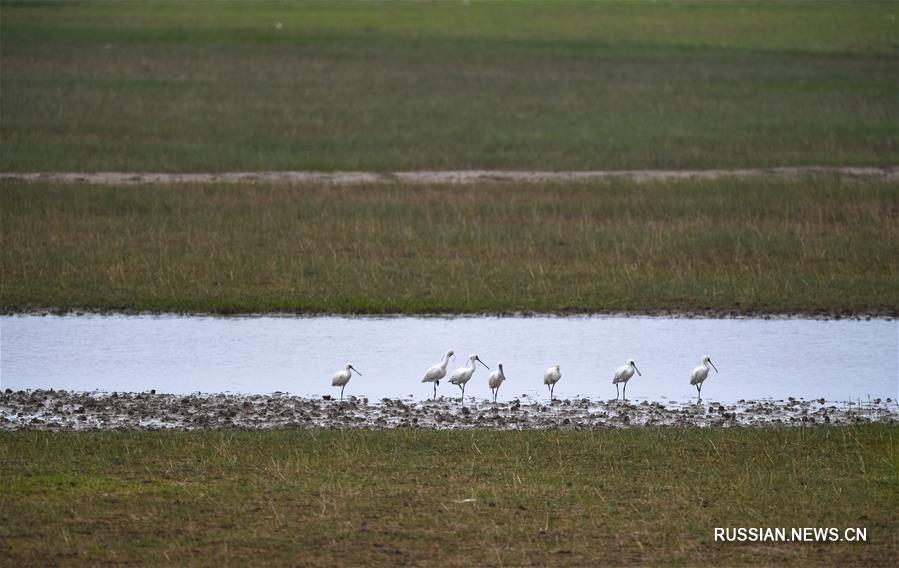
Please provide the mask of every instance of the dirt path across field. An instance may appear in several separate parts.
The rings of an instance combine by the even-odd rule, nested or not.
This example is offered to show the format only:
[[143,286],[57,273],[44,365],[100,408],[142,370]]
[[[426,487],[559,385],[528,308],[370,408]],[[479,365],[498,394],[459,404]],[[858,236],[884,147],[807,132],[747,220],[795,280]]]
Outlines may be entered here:
[[625,179],[637,182],[734,177],[745,178],[771,176],[787,176],[814,173],[826,173],[860,177],[871,177],[889,180],[899,180],[899,166],[883,167],[838,167],[810,166],[750,169],[666,170],[530,171],[477,170],[384,172],[327,172],[281,171],[202,173],[55,172],[39,173],[0,173],[0,180],[44,181],[65,184],[116,185],[164,185],[190,183],[249,183],[355,185],[386,183],[423,184],[447,184],[569,182],[605,179]]

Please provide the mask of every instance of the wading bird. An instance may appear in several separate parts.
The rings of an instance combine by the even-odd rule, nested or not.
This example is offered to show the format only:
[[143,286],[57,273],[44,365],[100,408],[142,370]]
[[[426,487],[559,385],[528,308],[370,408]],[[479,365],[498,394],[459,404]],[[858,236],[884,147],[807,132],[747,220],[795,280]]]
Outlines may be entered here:
[[462,391],[462,398],[464,401],[464,391],[466,383],[471,379],[475,371],[475,361],[480,363],[489,370],[489,367],[480,360],[477,354],[471,354],[469,357],[467,366],[455,370],[449,379],[449,382],[460,387]]
[[353,371],[362,376],[360,372],[354,368],[351,364],[347,363],[345,368],[335,373],[332,378],[332,386],[340,386],[341,388],[340,399],[342,403],[344,390],[351,377]]
[[501,362],[498,365],[498,369],[494,371],[489,375],[488,384],[493,394],[493,400],[495,405],[497,397],[498,390],[502,383],[506,378],[503,371],[503,366]]
[[696,386],[698,394],[698,402],[701,402],[701,387],[703,383],[707,378],[710,370],[709,365],[718,373],[719,372],[711,361],[709,356],[702,356],[702,364],[694,369],[691,374],[690,384]]
[[454,354],[453,350],[448,350],[444,356],[441,362],[428,369],[421,381],[422,383],[431,382],[434,384],[434,399],[436,399],[436,389],[439,384],[439,381],[444,378],[446,374],[446,370],[449,360]]
[[619,391],[618,383],[624,383],[623,391],[621,394],[624,400],[626,400],[626,384],[633,375],[635,371],[640,377],[642,375],[636,366],[634,360],[629,359],[626,364],[616,370],[612,381],[616,388],[616,400],[618,399]]
[[559,364],[549,368],[545,371],[544,376],[543,383],[547,386],[550,393],[551,401],[553,400],[554,387],[556,383],[560,380],[561,376],[560,368]]

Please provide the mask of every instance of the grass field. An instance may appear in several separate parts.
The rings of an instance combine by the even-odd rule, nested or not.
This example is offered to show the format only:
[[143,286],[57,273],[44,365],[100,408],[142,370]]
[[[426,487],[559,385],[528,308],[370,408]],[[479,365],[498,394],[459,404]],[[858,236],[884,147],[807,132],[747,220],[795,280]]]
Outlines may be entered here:
[[489,185],[468,187],[378,185],[367,187],[299,187],[279,186],[65,187],[9,181],[0,185],[0,268],[3,274],[0,305],[6,312],[44,308],[171,311],[376,313],[658,310],[720,310],[811,313],[836,311],[898,313],[899,192],[888,183],[827,176],[808,177],[635,184],[621,181],[578,184]]
[[313,169],[387,170],[493,168],[548,169],[688,168],[793,165],[895,165],[899,157],[896,6],[888,2],[738,2],[398,3],[166,2],[2,2],[0,24],[0,126],[2,171],[200,171]]
[[[650,564],[894,566],[899,552],[899,430],[892,426],[778,429],[689,429],[582,432],[292,431],[165,433],[68,433],[22,432],[0,434],[0,555],[10,565],[133,563],[150,564],[232,563],[324,565],[595,565]],[[714,543],[714,527],[788,527],[867,528],[867,543]]]
[[[511,169],[536,170],[735,168],[818,165],[889,166],[899,165],[898,10],[895,2],[125,2],[0,2],[0,172]],[[618,431],[394,431],[0,432],[0,565],[194,564],[407,565],[771,565],[896,566],[899,553],[899,428],[887,425],[790,429],[634,429]],[[459,186],[383,184],[347,187],[248,184],[109,187],[14,181],[0,182],[0,313],[51,309],[173,312],[422,313],[639,311],[899,315],[899,191],[895,183],[833,174],[667,182],[505,183]],[[713,540],[715,527],[867,528],[867,543],[721,543]]]

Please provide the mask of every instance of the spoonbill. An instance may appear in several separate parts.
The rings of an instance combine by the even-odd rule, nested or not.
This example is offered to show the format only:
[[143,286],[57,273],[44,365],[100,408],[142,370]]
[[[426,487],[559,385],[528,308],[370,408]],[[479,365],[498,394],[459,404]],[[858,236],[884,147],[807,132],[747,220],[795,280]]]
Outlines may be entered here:
[[502,382],[506,380],[503,370],[503,366],[501,362],[498,365],[498,369],[494,371],[489,375],[488,384],[493,393],[494,403],[495,405],[497,397],[499,387],[501,386]]
[[430,382],[434,383],[434,399],[436,399],[436,389],[439,384],[439,381],[444,378],[446,374],[446,370],[449,360],[454,354],[453,350],[448,350],[444,356],[441,362],[433,366],[427,370],[421,381],[423,383]]
[[332,386],[340,386],[341,388],[340,399],[342,403],[344,390],[351,377],[353,371],[362,376],[360,372],[354,368],[351,364],[347,363],[343,369],[336,372],[332,378]]
[[460,387],[462,391],[462,398],[464,401],[464,391],[466,383],[470,380],[476,370],[475,361],[480,363],[489,370],[489,367],[480,360],[477,354],[472,353],[469,357],[467,366],[455,370],[449,379],[449,382]]
[[560,368],[559,364],[549,368],[545,370],[543,382],[547,386],[551,396],[551,402],[553,399],[554,387],[556,383],[560,380],[561,376]]
[[612,382],[616,387],[616,400],[618,399],[619,391],[618,383],[624,383],[623,391],[621,394],[626,401],[626,384],[633,375],[635,371],[639,376],[643,376],[637,368],[633,359],[629,359],[625,365],[618,368],[615,372]]
[[698,394],[698,402],[701,402],[701,387],[703,383],[707,378],[710,370],[709,365],[718,373],[719,372],[711,361],[709,356],[706,355],[702,357],[702,364],[694,369],[691,374],[690,384],[696,386]]

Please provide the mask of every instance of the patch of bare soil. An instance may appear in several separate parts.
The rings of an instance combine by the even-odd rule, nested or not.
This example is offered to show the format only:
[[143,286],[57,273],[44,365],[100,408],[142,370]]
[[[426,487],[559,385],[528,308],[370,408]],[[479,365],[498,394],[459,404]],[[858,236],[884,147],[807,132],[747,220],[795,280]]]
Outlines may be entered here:
[[347,186],[385,183],[465,185],[491,183],[512,183],[571,182],[610,179],[624,179],[639,182],[662,181],[686,179],[715,179],[725,177],[749,178],[771,176],[792,176],[813,173],[827,173],[858,177],[872,177],[890,180],[899,180],[899,167],[847,167],[810,166],[746,169],[667,170],[532,171],[496,170],[422,171],[392,172],[333,172],[277,171],[206,173],[66,172],[24,173],[0,173],[0,180],[44,181],[63,184],[116,185],[164,185],[198,183],[224,183],[229,184],[252,183],[304,185],[313,184]]

